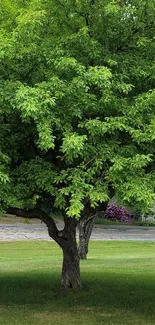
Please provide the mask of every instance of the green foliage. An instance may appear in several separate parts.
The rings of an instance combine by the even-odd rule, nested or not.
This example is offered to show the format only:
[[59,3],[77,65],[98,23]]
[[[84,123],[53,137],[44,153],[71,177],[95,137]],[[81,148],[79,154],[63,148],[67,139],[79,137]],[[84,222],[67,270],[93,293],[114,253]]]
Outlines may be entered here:
[[62,152],[66,154],[66,158],[67,156],[69,161],[75,160],[73,159],[76,158],[81,154],[81,156],[83,151],[84,151],[85,144],[85,140],[87,140],[87,139],[86,135],[79,135],[75,133],[71,134],[67,134],[65,138],[63,138],[62,151]]
[[155,164],[155,116],[154,111],[155,89],[155,66],[154,61],[155,39],[154,10],[153,1],[141,1],[137,0],[123,1],[90,1],[86,0],[72,1],[41,0],[21,1],[2,0],[0,11],[1,16],[0,23],[0,150],[2,154],[0,164],[0,195],[1,205],[4,210],[7,206],[32,207],[46,200],[52,202],[52,205],[66,212],[68,216],[79,218],[85,206],[85,202],[89,202],[89,207],[95,209],[101,202],[108,201],[114,193],[119,201],[136,207],[144,212],[152,205],[155,198],[154,192],[155,186],[154,168]]

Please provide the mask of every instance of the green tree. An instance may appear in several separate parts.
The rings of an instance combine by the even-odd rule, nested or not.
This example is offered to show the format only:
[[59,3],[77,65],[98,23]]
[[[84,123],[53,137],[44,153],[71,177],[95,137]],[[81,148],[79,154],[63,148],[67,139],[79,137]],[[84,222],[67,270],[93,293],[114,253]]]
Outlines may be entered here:
[[[1,153],[0,186],[1,209],[15,215],[42,220],[47,226],[49,234],[63,250],[62,285],[66,287],[76,287],[80,285],[80,275],[79,258],[76,240],[76,227],[80,219],[88,219],[95,214],[100,204],[108,201],[114,192],[118,201],[137,207],[143,212],[153,203],[155,182],[154,163],[155,116],[154,111],[155,93],[154,82],[155,13],[153,1],[128,0],[124,1],[78,0],[53,0],[11,1],[1,1],[0,56],[0,149]],[[43,207],[47,202],[61,211],[65,224],[64,229],[59,231],[53,219]]]

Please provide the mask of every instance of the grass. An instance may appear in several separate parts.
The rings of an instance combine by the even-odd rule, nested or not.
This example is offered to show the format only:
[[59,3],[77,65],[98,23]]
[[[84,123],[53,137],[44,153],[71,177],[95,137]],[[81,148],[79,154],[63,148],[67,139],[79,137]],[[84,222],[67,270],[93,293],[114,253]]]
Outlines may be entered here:
[[130,226],[136,226],[151,227],[155,227],[155,222],[153,223],[148,222],[144,222],[134,221],[136,220],[129,222],[131,223],[125,223],[116,221],[112,221],[104,218],[98,218],[97,220],[96,218],[95,225],[103,226],[101,225],[105,226],[106,224],[107,226],[112,225],[119,225],[123,226],[121,225]]
[[20,217],[18,217],[11,215],[3,214],[1,215],[0,216],[0,224],[15,224],[20,223],[24,224],[22,223],[27,224],[39,223],[41,222],[37,219],[28,219]]
[[155,325],[155,243],[129,242],[91,242],[90,247],[89,259],[81,263],[82,290],[72,291],[65,291],[61,289],[59,284],[60,278],[62,258],[61,251],[55,243],[51,242],[26,242],[0,242],[0,324],[5,325],[61,325],[97,325],[101,324],[110,325]]
[[132,225],[132,223],[122,223],[117,221],[113,221],[103,218],[99,218],[95,220],[95,225],[104,225],[102,226],[107,225]]
[[[19,217],[12,215],[5,214],[1,214],[0,217],[0,224],[18,224],[16,223],[25,224],[40,224],[40,220],[34,218],[32,219],[28,219],[20,217]],[[56,222],[58,222],[63,219],[62,218],[60,215],[53,215],[53,219],[54,218]]]

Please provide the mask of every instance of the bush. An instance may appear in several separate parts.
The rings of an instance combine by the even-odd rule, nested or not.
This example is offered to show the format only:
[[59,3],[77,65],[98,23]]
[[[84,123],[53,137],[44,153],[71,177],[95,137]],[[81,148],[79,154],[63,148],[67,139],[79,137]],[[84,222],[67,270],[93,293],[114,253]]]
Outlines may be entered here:
[[132,215],[127,210],[127,209],[121,206],[120,207],[118,206],[114,203],[113,203],[109,205],[108,205],[107,209],[106,209],[104,217],[109,220],[114,221],[125,223],[127,223],[131,222]]

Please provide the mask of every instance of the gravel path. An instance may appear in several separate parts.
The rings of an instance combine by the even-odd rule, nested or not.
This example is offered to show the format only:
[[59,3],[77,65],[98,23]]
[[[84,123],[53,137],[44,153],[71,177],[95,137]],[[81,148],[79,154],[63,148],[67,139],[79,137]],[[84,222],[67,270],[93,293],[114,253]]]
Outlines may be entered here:
[[38,224],[1,224],[0,227],[0,241],[4,241],[21,240],[50,240],[50,238],[48,234],[46,225],[42,224],[38,225]]
[[[123,226],[95,226],[92,233],[91,240],[128,240],[147,241],[151,241],[155,242],[155,228],[147,227],[141,227],[127,226],[121,225]],[[51,240],[49,236],[47,231],[47,227],[43,224],[0,224],[0,241],[4,241],[25,240]],[[59,229],[62,229],[63,225],[60,221],[57,225]],[[78,230],[77,235],[78,237]]]
[[92,234],[91,239],[106,240],[117,240],[144,241],[148,241],[155,242],[155,228],[153,227],[145,227],[139,226],[141,227],[135,226],[129,226],[121,225],[123,226],[118,225],[120,226],[103,226],[102,228],[94,227],[93,233]]

